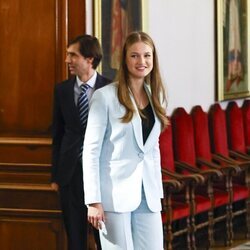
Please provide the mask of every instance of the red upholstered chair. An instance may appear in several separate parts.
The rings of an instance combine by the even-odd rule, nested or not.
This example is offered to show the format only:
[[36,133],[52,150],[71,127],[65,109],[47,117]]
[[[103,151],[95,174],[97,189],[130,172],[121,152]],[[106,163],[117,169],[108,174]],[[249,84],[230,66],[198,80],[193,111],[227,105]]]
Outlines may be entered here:
[[247,148],[248,154],[250,151],[250,99],[245,99],[241,108],[242,109],[243,119],[244,129],[245,143]]
[[[173,200],[172,199],[172,194],[178,192],[181,188],[182,190],[182,184],[175,179],[170,176],[164,175],[163,180],[164,198],[162,202],[162,219],[164,231],[164,249],[168,250],[172,250],[172,242],[173,236],[172,231],[172,226],[170,222],[173,220],[186,219],[187,221],[187,225],[185,229],[181,231],[177,232],[180,234],[184,233],[184,232],[188,234],[189,230],[189,226],[190,206],[188,203],[181,202],[177,202]],[[186,241],[189,242],[187,243],[188,249],[191,249],[190,242],[190,240]]]
[[[211,205],[208,199],[202,199],[202,197],[195,196],[194,193],[195,187],[202,184],[204,179],[200,176],[195,174],[190,174],[186,173],[185,176],[182,172],[182,168],[174,161],[173,153],[172,140],[172,132],[171,125],[162,132],[159,140],[161,156],[161,161],[163,176],[163,181],[166,179],[173,178],[180,181],[182,184],[182,189],[172,193],[171,197],[167,195],[165,197],[163,206],[162,217],[164,229],[165,249],[173,249],[173,240],[179,236],[186,234],[186,245],[185,249],[195,249],[195,239],[194,234],[195,230],[194,217],[195,213],[197,213],[203,210],[210,210]],[[178,230],[173,228],[173,224],[181,220],[185,220],[185,225],[179,228]],[[197,206],[199,206],[199,209],[193,209]]]
[[[249,176],[250,168],[250,161],[238,154],[229,150],[227,132],[226,120],[226,116],[225,112],[218,103],[211,105],[209,112],[209,126],[211,146],[212,152],[224,160],[231,164],[237,165],[241,168],[242,172],[242,178],[235,178],[233,183],[237,183],[240,185],[245,185],[247,188],[247,192],[241,192],[242,196],[238,200],[245,200],[245,204],[242,208],[237,211],[234,211],[234,214],[239,214],[246,213],[246,217],[247,237],[250,237],[250,199],[249,195],[250,187],[250,174]],[[237,195],[235,191],[234,195]]]
[[[210,245],[214,245],[214,229],[214,223],[224,220],[226,221],[227,228],[227,232],[231,231],[230,230],[230,223],[227,222],[230,220],[230,200],[229,193],[225,190],[218,188],[214,189],[214,183],[218,178],[223,176],[221,172],[212,165],[205,161],[201,163],[197,160],[196,156],[194,138],[194,132],[193,123],[191,115],[186,112],[184,108],[177,108],[174,112],[171,119],[173,128],[173,133],[174,149],[175,159],[179,162],[183,163],[190,168],[190,170],[203,175],[206,180],[206,182],[203,188],[199,188],[199,193],[204,197],[208,197],[212,205],[208,215],[208,222],[207,220],[209,241]],[[225,212],[222,216],[215,217],[214,210],[219,207],[224,208]],[[227,233],[227,238],[231,234]]]
[[226,111],[226,115],[228,142],[229,149],[236,152],[240,154],[248,160],[250,160],[250,156],[246,154],[248,152],[245,139],[244,123],[243,118],[243,112],[242,110],[235,101],[230,101],[227,106]]
[[231,244],[233,240],[232,221],[233,214],[232,213],[232,206],[233,202],[236,202],[242,199],[248,199],[248,188],[244,185],[240,185],[234,182],[232,177],[240,172],[240,168],[231,164],[223,160],[223,158],[218,157],[211,152],[211,147],[209,135],[208,114],[202,110],[201,106],[197,106],[193,107],[191,114],[193,122],[194,130],[194,135],[196,155],[201,164],[205,161],[207,162],[216,163],[222,171],[224,175],[224,181],[216,185],[223,188],[229,192],[230,196],[230,215],[228,223],[229,223],[229,231],[228,244]]

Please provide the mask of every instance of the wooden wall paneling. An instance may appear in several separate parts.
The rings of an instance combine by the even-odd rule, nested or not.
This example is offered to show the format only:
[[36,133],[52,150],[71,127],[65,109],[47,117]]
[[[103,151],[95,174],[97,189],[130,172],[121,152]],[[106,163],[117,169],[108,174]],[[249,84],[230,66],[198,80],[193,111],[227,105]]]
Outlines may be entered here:
[[67,0],[40,0],[36,1],[26,0],[1,0],[1,9],[0,22],[5,24],[0,26],[0,31],[3,35],[1,39],[0,56],[0,84],[1,88],[0,97],[0,135],[3,136],[31,137],[48,136],[50,135],[53,92],[53,87],[55,83],[61,81],[66,75],[65,63],[62,59],[66,46],[67,30],[66,16]]
[[12,209],[27,209],[52,211],[56,210],[60,210],[59,202],[57,193],[51,190],[50,185],[38,184],[22,184],[0,184],[0,192],[1,208]]
[[49,138],[14,138],[0,137],[0,163],[20,163],[43,164],[51,164],[51,148],[52,140]]
[[1,40],[0,55],[0,85],[1,89],[0,96],[0,136],[15,137],[43,137],[50,136],[52,111],[53,93],[54,84],[61,81],[66,78],[68,74],[65,62],[65,53],[68,40],[76,36],[85,32],[85,1],[79,0],[40,0],[36,1],[24,0],[1,0],[0,7],[1,11],[0,22],[6,24],[0,26],[0,31],[3,35]]
[[[68,9],[69,1],[72,1],[70,0],[55,0],[56,6],[56,20],[58,20],[56,23],[56,39],[55,43],[56,49],[56,58],[57,62],[54,69],[56,73],[56,78],[53,84],[58,83],[62,81],[68,77],[68,71],[67,66],[65,63],[65,56],[68,40],[68,28],[69,30],[68,17],[69,13]],[[52,108],[52,104],[51,102],[51,106]]]
[[0,183],[0,198],[1,202],[0,213],[0,249],[13,250],[27,250],[31,249],[52,250],[58,249],[59,250],[66,249],[66,241],[58,199],[58,195],[53,191],[51,189],[49,184],[27,184],[15,183],[17,184]]
[[[66,250],[66,240],[57,193],[51,190],[50,185],[51,151],[51,126],[53,95],[54,85],[68,77],[68,70],[64,61],[67,44],[70,39],[85,32],[85,0],[0,0],[0,23],[5,24],[0,26],[1,39],[0,54],[0,173],[0,249],[13,250]],[[92,235],[89,249],[94,249]]]
[[20,183],[27,184],[25,183],[35,184],[33,183],[40,184],[50,184],[50,176],[51,178],[50,171],[51,165],[49,164],[30,164],[24,163],[26,164],[20,163],[0,163],[0,183],[4,183],[13,184]]
[[0,249],[11,250],[66,250],[65,239],[65,235],[63,231],[63,226],[61,222],[57,219],[52,218],[47,214],[42,214],[42,213],[38,216],[29,211],[28,215],[33,215],[31,216],[27,216],[23,213],[12,212],[11,218],[8,211],[8,216],[0,215]]
[[81,0],[69,0],[68,11],[68,35],[70,41],[72,39],[79,35],[83,34],[86,32],[85,21],[85,1]]

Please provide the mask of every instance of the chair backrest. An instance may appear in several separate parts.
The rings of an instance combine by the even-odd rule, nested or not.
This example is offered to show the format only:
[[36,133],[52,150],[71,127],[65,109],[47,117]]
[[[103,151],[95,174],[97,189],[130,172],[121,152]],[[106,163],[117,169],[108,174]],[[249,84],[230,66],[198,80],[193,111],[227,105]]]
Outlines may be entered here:
[[227,130],[228,140],[228,145],[230,149],[244,153],[246,152],[246,148],[244,132],[243,116],[241,108],[239,107],[235,101],[230,101],[227,106],[226,111]]
[[244,129],[245,143],[247,147],[250,147],[250,99],[245,99],[247,100],[244,100],[243,104],[241,110],[242,108],[243,119]]
[[212,152],[215,153],[223,155],[228,157],[229,156],[228,143],[226,125],[226,117],[225,112],[218,103],[214,103],[216,104],[211,105],[209,112],[209,132]]
[[208,118],[208,114],[207,113],[203,111],[202,107],[198,105],[197,105],[195,106],[194,106],[191,112],[192,120],[193,120],[194,134],[195,147],[196,155],[197,157],[201,157],[209,161],[213,160],[212,159],[211,148],[209,134]]
[[173,135],[174,155],[176,160],[179,161],[185,162],[189,164],[194,165],[196,164],[196,159],[194,141],[194,136],[193,125],[191,115],[188,114],[185,110],[185,109],[180,107],[180,108],[175,109],[171,117],[172,124],[173,128]]
[[159,140],[160,151],[161,159],[161,165],[162,169],[166,169],[172,172],[175,172],[174,158],[173,151],[172,136],[172,132],[171,123],[161,134]]

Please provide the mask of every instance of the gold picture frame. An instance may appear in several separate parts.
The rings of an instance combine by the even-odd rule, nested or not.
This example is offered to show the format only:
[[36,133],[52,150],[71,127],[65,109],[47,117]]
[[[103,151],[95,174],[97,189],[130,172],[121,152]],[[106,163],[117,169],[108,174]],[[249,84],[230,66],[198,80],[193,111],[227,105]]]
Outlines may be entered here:
[[250,83],[249,79],[250,65],[250,41],[248,40],[250,36],[250,0],[215,0],[216,16],[216,80],[217,84],[216,89],[216,99],[220,101],[232,99],[243,98],[250,96]]
[[147,21],[146,17],[147,15],[147,0],[93,0],[94,16],[93,14],[94,20],[93,19],[94,29],[94,34],[99,40],[102,47],[103,53],[103,58],[101,63],[98,68],[98,72],[102,73],[102,74],[110,79],[114,79],[116,75],[117,70],[119,66],[119,58],[123,43],[125,38],[128,33],[135,30],[139,30],[146,31]]

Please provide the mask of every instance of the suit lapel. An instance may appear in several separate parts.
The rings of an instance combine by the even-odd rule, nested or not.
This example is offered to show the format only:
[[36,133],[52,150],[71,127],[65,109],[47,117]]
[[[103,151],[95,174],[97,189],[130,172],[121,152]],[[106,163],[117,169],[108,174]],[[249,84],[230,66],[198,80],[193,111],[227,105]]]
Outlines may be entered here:
[[151,147],[155,145],[155,138],[157,138],[160,132],[161,126],[160,122],[158,118],[155,113],[154,107],[152,102],[151,93],[150,87],[146,84],[144,84],[144,87],[149,99],[150,104],[152,108],[155,118],[155,122],[153,127],[144,145],[143,144],[142,126],[142,122],[137,106],[131,91],[130,92],[130,96],[135,109],[135,114],[134,114],[131,122],[132,122],[134,133],[137,143],[141,150],[144,152],[148,151]]
[[134,136],[140,149],[143,151],[144,151],[143,141],[142,132],[142,123],[140,115],[138,110],[137,107],[136,103],[132,94],[130,90],[130,97],[134,106],[135,110],[135,112],[131,121],[133,126],[133,128]]
[[155,120],[154,126],[153,127],[146,141],[144,146],[144,150],[145,152],[149,150],[151,147],[155,145],[155,138],[158,138],[160,132],[161,126],[161,124],[157,116],[156,115],[152,101],[151,95],[151,91],[149,86],[145,84],[144,83],[144,87],[149,99],[150,104],[154,114]]
[[100,88],[104,86],[108,83],[107,79],[106,79],[103,77],[98,73],[97,72],[97,76],[94,89],[95,89],[95,90]]
[[78,109],[75,103],[74,91],[74,87],[76,79],[77,78],[73,78],[69,80],[69,83],[66,89],[65,90],[65,96],[69,99],[66,101],[65,99],[65,104],[66,102],[68,106],[69,104],[69,109],[70,109],[72,113],[72,119],[74,122],[79,128],[80,130],[81,126],[80,123],[80,119]]

